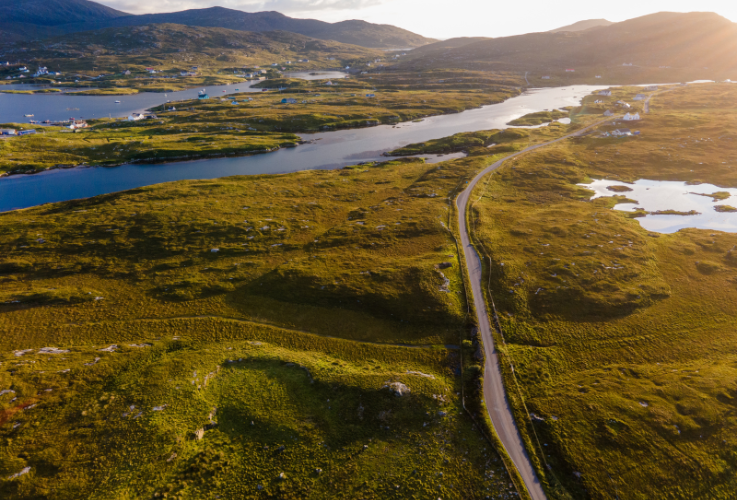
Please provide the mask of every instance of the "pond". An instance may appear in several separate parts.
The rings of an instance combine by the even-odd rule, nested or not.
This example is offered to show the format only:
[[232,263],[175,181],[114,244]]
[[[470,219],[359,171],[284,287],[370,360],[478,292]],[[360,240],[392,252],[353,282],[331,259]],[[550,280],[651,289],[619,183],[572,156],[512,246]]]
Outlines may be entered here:
[[507,128],[506,123],[527,113],[579,104],[583,97],[604,87],[586,86],[532,90],[504,102],[454,114],[430,117],[420,122],[404,122],[394,126],[389,125],[300,135],[311,142],[294,148],[282,149],[272,153],[241,157],[233,157],[174,163],[142,165],[127,165],[111,168],[78,168],[59,170],[33,175],[19,175],[0,178],[0,212],[47,203],[87,197],[170,181],[189,179],[210,179],[234,175],[273,174],[312,169],[330,169],[363,162],[388,159],[381,154],[408,144],[446,137],[461,132]]
[[[727,232],[737,232],[737,211],[727,211],[732,207],[737,207],[737,188],[723,188],[710,184],[700,184],[690,185],[685,182],[675,181],[660,181],[641,179],[631,184],[610,180],[596,180],[589,184],[578,184],[595,192],[593,199],[606,196],[623,195],[637,203],[620,203],[615,206],[616,210],[632,212],[639,208],[649,213],[637,219],[644,229],[659,233],[673,233],[685,228],[692,228],[716,230]],[[677,211],[679,215],[668,213],[656,213],[657,212]]]

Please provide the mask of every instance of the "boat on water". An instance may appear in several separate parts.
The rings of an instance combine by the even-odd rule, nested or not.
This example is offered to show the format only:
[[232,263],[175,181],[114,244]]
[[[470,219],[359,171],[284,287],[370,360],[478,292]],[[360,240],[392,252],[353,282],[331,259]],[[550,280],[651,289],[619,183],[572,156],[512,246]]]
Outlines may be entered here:
[[122,102],[120,100],[116,100],[115,103],[118,104]]
[[33,117],[36,115],[32,114],[25,114],[24,117]]

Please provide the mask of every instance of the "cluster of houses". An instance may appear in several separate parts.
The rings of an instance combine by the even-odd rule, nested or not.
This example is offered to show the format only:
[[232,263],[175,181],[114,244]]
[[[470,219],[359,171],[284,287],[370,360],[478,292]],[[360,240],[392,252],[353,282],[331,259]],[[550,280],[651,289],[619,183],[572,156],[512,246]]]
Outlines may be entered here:
[[[47,67],[40,66],[34,74],[30,75],[31,77],[52,76],[62,76],[62,73],[58,72],[50,72]],[[6,80],[11,80],[16,78],[20,79],[25,77],[31,72],[27,66],[23,66],[17,69],[21,74],[15,77],[11,76],[6,77]],[[0,66],[9,66],[11,65],[8,61],[1,63],[0,62]]]

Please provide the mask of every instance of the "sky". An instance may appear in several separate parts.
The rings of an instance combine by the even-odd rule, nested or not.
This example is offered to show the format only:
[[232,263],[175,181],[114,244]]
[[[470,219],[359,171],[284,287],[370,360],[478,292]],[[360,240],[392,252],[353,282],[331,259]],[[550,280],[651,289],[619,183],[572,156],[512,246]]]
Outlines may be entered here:
[[329,22],[353,19],[360,19],[377,24],[391,24],[428,37],[443,39],[461,36],[478,36],[495,37],[550,30],[582,20],[603,18],[615,22],[661,11],[688,12],[696,10],[715,12],[733,21],[737,21],[737,2],[730,0],[620,0],[613,1],[569,0],[527,0],[519,3],[490,0],[159,0],[155,2],[148,0],[97,0],[101,3],[120,10],[136,14],[178,11],[193,8],[220,6],[251,12],[274,10],[293,17],[318,19]]

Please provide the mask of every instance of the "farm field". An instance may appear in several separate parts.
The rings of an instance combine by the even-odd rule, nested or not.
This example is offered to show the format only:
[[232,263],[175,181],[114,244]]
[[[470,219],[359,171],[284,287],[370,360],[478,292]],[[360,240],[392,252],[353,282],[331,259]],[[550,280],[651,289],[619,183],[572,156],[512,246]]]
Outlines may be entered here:
[[[737,452],[734,413],[737,306],[737,234],[710,229],[684,229],[669,235],[643,229],[634,212],[614,211],[611,207],[629,197],[627,184],[639,179],[682,181],[690,184],[711,183],[723,188],[737,187],[737,168],[734,164],[737,90],[730,84],[676,86],[654,95],[649,112],[641,122],[607,124],[582,137],[569,140],[514,158],[478,185],[470,218],[477,247],[491,264],[485,270],[507,344],[498,339],[510,398],[529,450],[533,450],[541,467],[547,465],[572,498],[733,498]],[[610,196],[590,200],[592,192],[578,185],[594,179],[620,180],[622,189],[613,189]],[[624,125],[641,135],[619,138],[602,135]],[[584,99],[584,108],[603,110],[594,96]],[[514,379],[508,367],[514,363]]]

